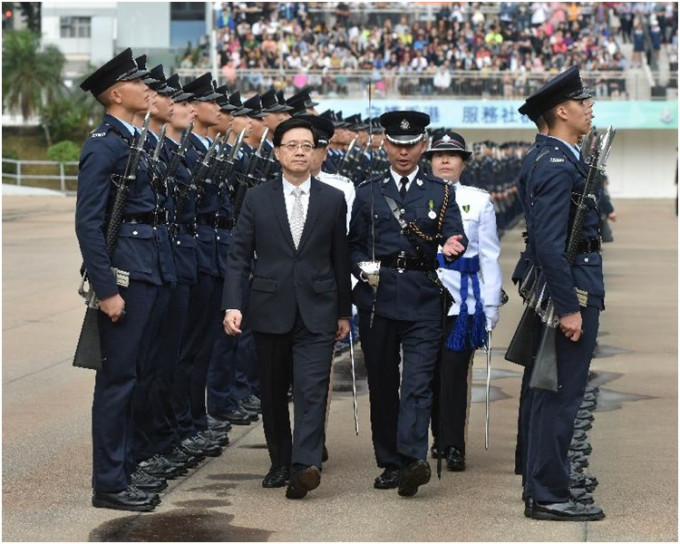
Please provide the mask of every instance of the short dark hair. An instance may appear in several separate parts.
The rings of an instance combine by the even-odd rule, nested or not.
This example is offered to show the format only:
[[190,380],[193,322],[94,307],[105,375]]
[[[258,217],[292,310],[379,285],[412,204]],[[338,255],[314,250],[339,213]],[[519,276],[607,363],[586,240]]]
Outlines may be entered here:
[[309,121],[302,119],[293,117],[277,125],[272,142],[275,147],[280,147],[283,136],[286,132],[296,128],[303,128],[308,129],[312,134],[315,148],[318,144],[318,135]]
[[556,110],[561,104],[559,104],[541,114],[545,122],[549,129],[553,128],[555,124],[557,119]]

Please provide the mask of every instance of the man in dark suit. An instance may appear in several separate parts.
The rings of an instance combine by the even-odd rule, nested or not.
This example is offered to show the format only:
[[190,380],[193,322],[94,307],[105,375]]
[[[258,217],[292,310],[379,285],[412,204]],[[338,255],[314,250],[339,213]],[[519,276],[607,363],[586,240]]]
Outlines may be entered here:
[[[312,153],[318,142],[318,137],[308,120],[290,119],[277,126],[273,141],[277,160],[281,163],[282,175],[274,180],[250,189],[245,198],[228,255],[223,303],[225,332],[231,335],[240,334],[243,315],[242,286],[252,273],[250,298],[246,316],[255,336],[264,428],[272,466],[263,481],[263,487],[282,487],[289,481],[285,497],[297,500],[319,485],[324,437],[324,419],[334,342],[348,335],[351,311],[349,253],[346,231],[346,204],[342,193],[312,177],[310,171]],[[294,438],[291,433],[286,394],[292,377],[294,394]],[[256,255],[254,269],[250,264]]]

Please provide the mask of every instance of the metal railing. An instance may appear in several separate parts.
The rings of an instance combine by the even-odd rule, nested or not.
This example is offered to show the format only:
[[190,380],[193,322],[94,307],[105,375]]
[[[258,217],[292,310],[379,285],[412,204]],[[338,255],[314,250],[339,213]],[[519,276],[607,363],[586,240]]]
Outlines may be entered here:
[[[26,185],[26,182],[33,181],[39,182],[38,185],[31,184],[31,186],[37,186],[49,188],[54,188],[46,186],[53,183],[59,187],[56,190],[66,193],[74,191],[67,186],[68,181],[77,182],[77,175],[67,174],[67,170],[74,167],[77,171],[78,162],[66,162],[64,163],[52,161],[28,160],[16,160],[2,157],[2,180],[4,184],[8,180],[13,181],[18,186]],[[39,173],[31,172],[31,170],[39,170],[41,171],[54,169],[56,173]]]
[[[366,96],[368,81],[372,82],[376,98],[439,98],[443,97],[461,99],[522,99],[531,94],[552,77],[554,73],[495,71],[449,71],[450,83],[445,86],[438,85],[437,71],[414,72],[410,71],[325,69],[304,71],[275,69],[241,69],[236,72],[236,81],[226,81],[222,73],[218,74],[219,84],[227,84],[230,91],[238,90],[243,93],[263,92],[273,86],[293,92],[306,86],[310,87],[321,95],[331,98],[360,98]],[[609,100],[650,100],[650,87],[647,73],[641,69],[629,69],[624,71],[596,71],[580,72],[585,86],[593,88],[598,99]],[[183,84],[205,72],[205,68],[177,69]],[[674,77],[677,82],[677,70]]]

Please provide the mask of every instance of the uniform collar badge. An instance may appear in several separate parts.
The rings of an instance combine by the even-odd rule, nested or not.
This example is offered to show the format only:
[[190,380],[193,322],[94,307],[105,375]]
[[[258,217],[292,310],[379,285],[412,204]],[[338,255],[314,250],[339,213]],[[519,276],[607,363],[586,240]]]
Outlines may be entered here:
[[462,208],[465,213],[468,213],[470,209],[470,205],[468,204],[464,204],[466,205],[462,205]]

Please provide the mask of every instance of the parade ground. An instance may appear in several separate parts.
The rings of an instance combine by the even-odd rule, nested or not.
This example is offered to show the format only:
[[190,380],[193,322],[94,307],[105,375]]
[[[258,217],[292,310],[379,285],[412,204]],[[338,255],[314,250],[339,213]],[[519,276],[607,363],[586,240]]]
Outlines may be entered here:
[[336,390],[332,401],[327,440],[330,458],[323,468],[321,486],[299,502],[284,498],[284,489],[263,489],[260,482],[270,467],[261,422],[232,429],[231,444],[220,457],[205,461],[186,476],[171,481],[154,513],[138,514],[91,508],[91,455],[90,422],[94,372],[70,366],[85,309],[78,293],[80,258],[74,231],[75,198],[54,196],[5,196],[2,203],[3,261],[2,538],[6,541],[607,541],[678,541],[678,229],[673,200],[616,200],[617,221],[613,226],[615,241],[604,246],[606,298],[591,382],[600,388],[594,423],[587,436],[593,447],[588,470],[600,481],[593,498],[606,514],[604,521],[586,523],[535,521],[524,518],[520,478],[513,471],[521,368],[502,358],[521,313],[521,302],[509,278],[523,242],[519,227],[502,238],[503,285],[510,296],[493,336],[490,445],[484,448],[486,358],[482,351],[475,358],[465,473],[444,472],[440,481],[434,476],[413,498],[400,498],[395,490],[379,491],[371,485],[381,470],[376,467],[370,439],[369,400],[360,348],[356,360],[359,383],[359,436],[355,436],[348,356],[344,352],[335,363]]

